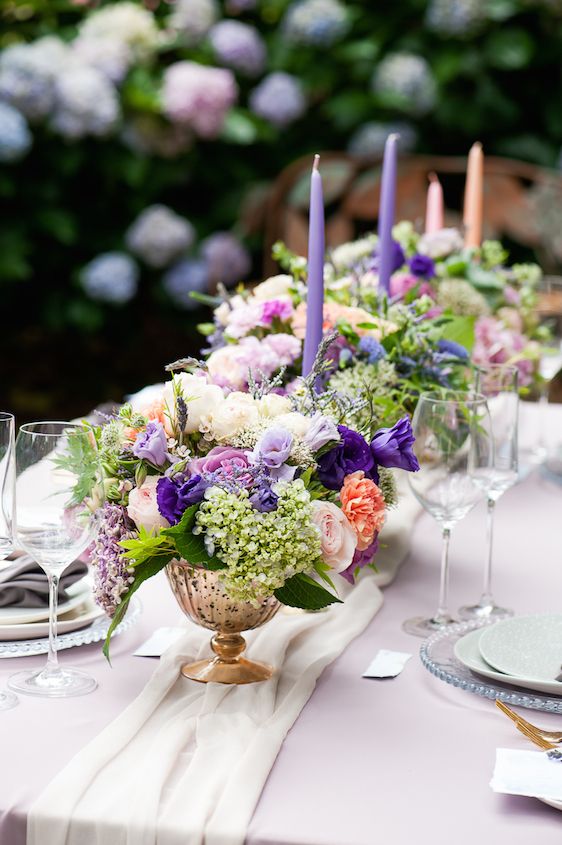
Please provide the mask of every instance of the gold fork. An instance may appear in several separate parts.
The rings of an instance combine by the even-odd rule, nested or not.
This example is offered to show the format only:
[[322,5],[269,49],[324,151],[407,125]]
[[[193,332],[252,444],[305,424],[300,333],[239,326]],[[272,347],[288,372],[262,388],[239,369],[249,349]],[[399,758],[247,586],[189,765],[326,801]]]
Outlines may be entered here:
[[498,708],[515,723],[518,728],[529,738],[535,737],[544,741],[549,742],[549,747],[554,747],[554,743],[562,741],[562,731],[552,731],[541,728],[529,722],[498,699],[495,702]]

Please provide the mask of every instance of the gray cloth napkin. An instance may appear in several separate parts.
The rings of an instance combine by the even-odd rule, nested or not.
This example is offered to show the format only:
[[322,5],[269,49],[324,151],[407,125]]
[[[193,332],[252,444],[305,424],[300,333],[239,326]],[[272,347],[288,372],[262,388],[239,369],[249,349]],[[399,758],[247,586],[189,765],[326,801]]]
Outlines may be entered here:
[[[47,575],[29,555],[22,555],[0,571],[0,608],[11,607],[39,608],[49,606],[49,593]],[[60,602],[67,600],[66,589],[86,575],[88,568],[86,564],[77,560],[68,566],[60,578],[58,596]]]

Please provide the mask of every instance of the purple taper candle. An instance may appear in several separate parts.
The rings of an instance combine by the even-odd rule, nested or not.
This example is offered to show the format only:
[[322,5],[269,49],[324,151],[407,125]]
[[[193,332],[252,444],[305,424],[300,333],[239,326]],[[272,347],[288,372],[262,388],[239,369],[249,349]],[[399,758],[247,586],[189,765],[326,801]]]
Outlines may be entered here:
[[392,229],[394,224],[395,210],[396,186],[398,134],[390,134],[387,138],[385,145],[381,179],[381,189],[378,226],[379,243],[378,247],[379,259],[379,290],[388,293],[390,286],[390,280],[393,264],[393,248]]
[[322,181],[319,169],[319,155],[315,155],[311,177],[309,223],[308,254],[307,304],[306,331],[303,358],[302,375],[307,376],[311,371],[323,333],[324,270],[325,234],[325,226]]

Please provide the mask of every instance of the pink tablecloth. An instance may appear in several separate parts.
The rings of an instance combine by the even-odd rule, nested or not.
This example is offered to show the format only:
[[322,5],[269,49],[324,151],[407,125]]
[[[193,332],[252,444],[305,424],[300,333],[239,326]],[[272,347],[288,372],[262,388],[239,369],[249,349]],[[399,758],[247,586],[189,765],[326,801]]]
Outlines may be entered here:
[[[268,780],[250,826],[248,845],[371,845],[375,842],[409,845],[413,842],[450,843],[560,843],[562,814],[536,800],[495,795],[489,787],[496,747],[528,747],[489,701],[447,686],[424,671],[417,655],[419,641],[400,632],[404,617],[433,611],[436,597],[440,540],[437,524],[424,515],[413,530],[413,551],[394,584],[385,591],[385,604],[370,626],[323,675],[316,690],[287,739]],[[154,668],[154,660],[130,655],[155,627],[180,623],[180,614],[163,581],[142,588],[143,621],[113,643],[113,670],[106,666],[97,645],[62,653],[62,661],[79,665],[97,676],[99,687],[91,696],[63,701],[25,699],[13,710],[0,714],[0,774],[0,845],[25,845],[25,810],[56,772],[138,694]],[[560,610],[562,591],[562,489],[536,473],[504,496],[497,509],[496,597],[520,611]],[[457,528],[452,541],[452,606],[478,598],[485,546],[483,508],[478,508]],[[380,647],[416,653],[396,680],[364,680],[360,675]],[[0,683],[12,672],[38,659],[1,660]],[[562,717],[531,713],[545,725],[562,727]]]

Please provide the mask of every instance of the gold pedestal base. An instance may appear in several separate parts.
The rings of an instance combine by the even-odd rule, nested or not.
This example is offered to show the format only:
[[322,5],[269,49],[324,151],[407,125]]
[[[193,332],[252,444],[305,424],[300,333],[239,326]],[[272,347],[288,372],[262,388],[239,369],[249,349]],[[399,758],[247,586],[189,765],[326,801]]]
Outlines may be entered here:
[[192,680],[203,683],[246,684],[268,680],[273,674],[273,667],[266,664],[251,661],[243,658],[231,663],[227,663],[216,657],[181,666],[181,674]]
[[192,680],[204,683],[245,684],[264,681],[270,679],[274,670],[270,665],[252,661],[241,656],[245,649],[246,645],[244,638],[239,634],[230,634],[218,633],[211,639],[211,647],[217,656],[181,666],[181,674]]

